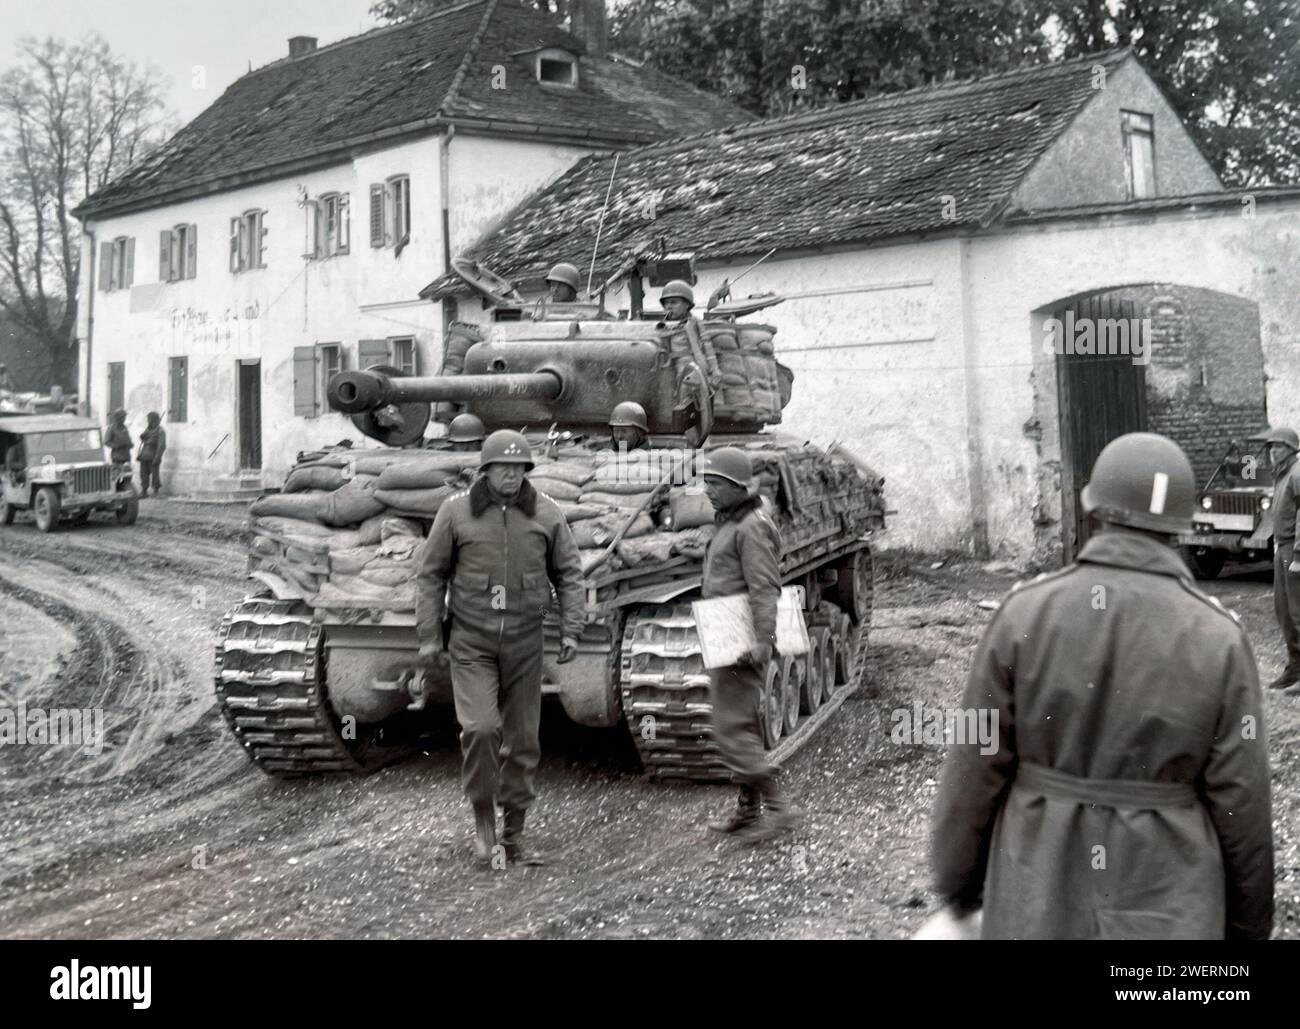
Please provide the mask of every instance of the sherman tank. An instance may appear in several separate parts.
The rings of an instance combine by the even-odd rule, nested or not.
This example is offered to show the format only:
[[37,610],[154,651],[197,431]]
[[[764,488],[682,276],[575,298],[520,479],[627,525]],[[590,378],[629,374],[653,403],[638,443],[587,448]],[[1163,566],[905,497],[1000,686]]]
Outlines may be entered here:
[[[506,306],[489,326],[453,325],[443,375],[409,377],[388,366],[340,372],[328,383],[328,400],[375,443],[303,453],[281,490],[251,505],[248,574],[256,589],[222,619],[216,657],[216,693],[227,723],[252,761],[270,775],[363,774],[391,759],[392,728],[452,704],[450,682],[417,668],[413,578],[416,551],[440,504],[474,476],[478,455],[424,437],[431,418],[472,412],[486,427],[523,430],[534,447],[533,483],[563,508],[583,557],[587,619],[576,660],[560,666],[555,606],[547,617],[543,691],[558,698],[569,718],[583,725],[629,732],[651,777],[705,781],[727,780],[711,735],[708,683],[690,602],[699,597],[704,550],[713,530],[712,513],[692,474],[695,453],[728,444],[749,452],[758,489],[782,534],[782,582],[800,586],[811,647],[806,656],[776,656],[769,670],[763,708],[768,746],[805,738],[823,720],[810,717],[863,677],[873,594],[872,537],[885,526],[883,481],[853,454],[815,447],[778,429],[794,378],[776,359],[774,327],[742,319],[760,305],[725,304],[690,330],[678,325],[594,317],[584,305],[555,305],[530,317]],[[647,412],[648,446],[632,451],[611,449],[607,422],[613,406],[630,399]],[[716,355],[720,376],[705,376],[693,356],[705,340]]]

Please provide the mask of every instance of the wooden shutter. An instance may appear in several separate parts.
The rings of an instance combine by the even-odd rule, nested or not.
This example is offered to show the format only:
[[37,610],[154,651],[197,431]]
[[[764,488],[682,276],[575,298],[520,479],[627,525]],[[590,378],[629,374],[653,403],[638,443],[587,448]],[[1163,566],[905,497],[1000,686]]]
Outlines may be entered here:
[[240,269],[240,250],[239,243],[241,218],[232,218],[230,222],[230,241],[229,268],[232,273],[237,273]]
[[185,233],[186,241],[186,278],[192,279],[196,277],[197,255],[197,224],[189,224]]
[[125,265],[121,285],[124,287],[129,287],[133,285],[134,271],[134,237],[130,237],[126,240],[125,253]]
[[109,242],[101,242],[100,247],[99,278],[99,290],[108,291],[112,288],[111,275],[113,243]]
[[358,366],[361,370],[375,365],[390,365],[394,363],[388,339],[364,339],[359,341],[358,348]]
[[337,201],[337,253],[349,253],[350,243],[350,227],[349,194],[340,194]]
[[171,260],[173,230],[161,230],[160,237],[160,249],[159,282],[167,282],[172,281]]
[[294,347],[293,358],[293,391],[295,416],[314,417],[317,412],[316,369],[316,348],[312,346]]
[[385,206],[386,190],[384,184],[371,184],[370,189],[370,246],[375,247],[383,247],[385,243]]
[[320,203],[316,200],[308,200],[305,205],[306,223],[306,239],[303,256],[305,260],[316,259],[320,254],[319,233],[320,217]]
[[187,421],[187,357],[169,358],[169,395],[168,422],[181,423]]
[[256,217],[255,222],[257,233],[256,245],[257,249],[257,262],[256,266],[260,268],[265,267],[265,254],[266,244],[265,242],[268,230],[265,226],[265,212],[259,212]]

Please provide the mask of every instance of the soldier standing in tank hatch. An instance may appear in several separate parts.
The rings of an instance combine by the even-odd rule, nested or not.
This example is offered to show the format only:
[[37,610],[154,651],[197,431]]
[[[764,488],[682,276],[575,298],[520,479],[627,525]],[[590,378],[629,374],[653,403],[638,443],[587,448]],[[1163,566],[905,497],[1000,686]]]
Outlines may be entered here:
[[481,419],[472,414],[464,413],[453,418],[448,427],[446,450],[454,452],[476,452],[481,449],[485,436],[485,428]]
[[648,449],[648,423],[645,411],[641,404],[634,401],[624,401],[617,404],[612,410],[608,424],[611,430],[611,438],[610,449],[619,452],[630,452]]
[[759,716],[768,665],[775,645],[777,605],[780,593],[779,561],[781,545],[777,528],[761,509],[761,499],[752,489],[752,467],[748,455],[738,448],[724,447],[701,456],[699,470],[714,509],[717,531],[705,551],[702,590],[704,599],[747,593],[757,645],[738,665],[709,670],[714,741],[740,789],[736,809],[729,817],[709,824],[709,828],[751,844],[766,840],[792,827],[797,818],[777,785],[777,770],[767,761]]
[[571,303],[576,301],[578,290],[580,286],[580,274],[576,266],[565,261],[557,264],[550,270],[545,278],[545,282],[548,290],[546,300],[562,303]]
[[686,356],[693,360],[704,377],[712,393],[722,384],[722,374],[712,340],[701,332],[701,323],[691,312],[695,302],[692,286],[684,280],[671,280],[662,291],[660,297],[665,316],[659,327],[671,329],[680,328],[686,336],[689,347],[689,354],[676,356]]
[[[579,552],[562,512],[552,500],[537,492],[524,476],[533,466],[529,444],[520,433],[499,429],[483,443],[479,475],[469,489],[451,496],[441,507],[417,560],[416,607],[420,664],[427,669],[449,661],[457,719],[461,727],[462,781],[475,813],[475,853],[481,861],[491,861],[496,844],[496,803],[504,807],[504,852],[509,861],[537,864],[522,848],[526,810],[535,797],[533,778],[540,756],[539,730],[543,649],[542,623],[554,582],[561,609],[561,644],[558,663],[573,661],[585,621],[585,595]],[[450,642],[444,652],[443,621],[450,614]]]
[[1012,590],[994,616],[977,651],[962,703],[965,711],[993,710],[997,734],[953,742],[944,758],[931,849],[937,891],[958,915],[983,907],[983,938],[1060,939],[1267,939],[1272,928],[1274,891],[1269,766],[1258,673],[1248,640],[1235,615],[1195,588],[1173,545],[1177,534],[1190,532],[1197,488],[1190,463],[1176,443],[1154,433],[1131,433],[1110,442],[1099,455],[1081,497],[1083,510],[1102,524],[1072,565]]

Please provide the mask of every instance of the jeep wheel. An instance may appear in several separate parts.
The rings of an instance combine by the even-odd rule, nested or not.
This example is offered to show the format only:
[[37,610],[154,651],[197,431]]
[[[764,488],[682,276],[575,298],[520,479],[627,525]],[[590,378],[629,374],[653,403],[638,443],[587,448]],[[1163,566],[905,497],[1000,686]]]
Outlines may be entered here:
[[0,501],[0,525],[8,525],[12,523],[14,519],[16,510],[14,506],[4,501]]
[[133,525],[137,521],[139,504],[138,498],[134,497],[115,510],[115,517],[118,525]]
[[60,496],[57,490],[51,487],[43,487],[36,491],[33,501],[33,509],[36,525],[39,530],[46,533],[51,532],[57,527],[60,514],[61,504]]
[[1214,579],[1220,574],[1225,563],[1226,556],[1223,551],[1210,550],[1203,554],[1193,554],[1193,560],[1197,577],[1204,579]]

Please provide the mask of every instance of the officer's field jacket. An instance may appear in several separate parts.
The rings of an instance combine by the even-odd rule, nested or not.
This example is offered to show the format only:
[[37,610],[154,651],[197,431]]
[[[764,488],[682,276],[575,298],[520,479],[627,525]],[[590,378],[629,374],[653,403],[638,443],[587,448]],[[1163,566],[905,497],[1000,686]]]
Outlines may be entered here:
[[417,632],[422,645],[440,636],[444,612],[444,596],[450,583],[449,612],[454,622],[479,633],[509,638],[537,631],[551,602],[550,583],[554,582],[559,599],[563,636],[579,639],[585,622],[585,592],[578,549],[560,508],[525,480],[514,504],[495,503],[485,477],[480,476],[469,489],[450,497],[441,505],[431,530],[420,551],[416,591]]
[[931,845],[937,888],[943,897],[970,908],[983,896],[985,937],[1001,938],[1268,938],[1274,912],[1269,762],[1256,664],[1244,632],[1232,614],[1193,587],[1180,557],[1157,540],[1131,531],[1107,531],[1090,539],[1075,564],[1013,590],[993,618],[975,656],[962,704],[965,710],[992,709],[998,720],[996,744],[972,739],[967,727],[947,745]]
[[1293,454],[1286,464],[1278,470],[1274,480],[1274,494],[1272,502],[1272,510],[1275,544],[1280,545],[1294,542],[1297,537],[1297,523],[1300,519],[1300,463]]
[[775,645],[776,612],[780,589],[779,563],[781,547],[779,533],[772,521],[761,510],[761,498],[752,496],[728,511],[718,514],[715,520],[717,532],[706,548],[703,571],[702,595],[705,599],[748,593],[757,640]]

